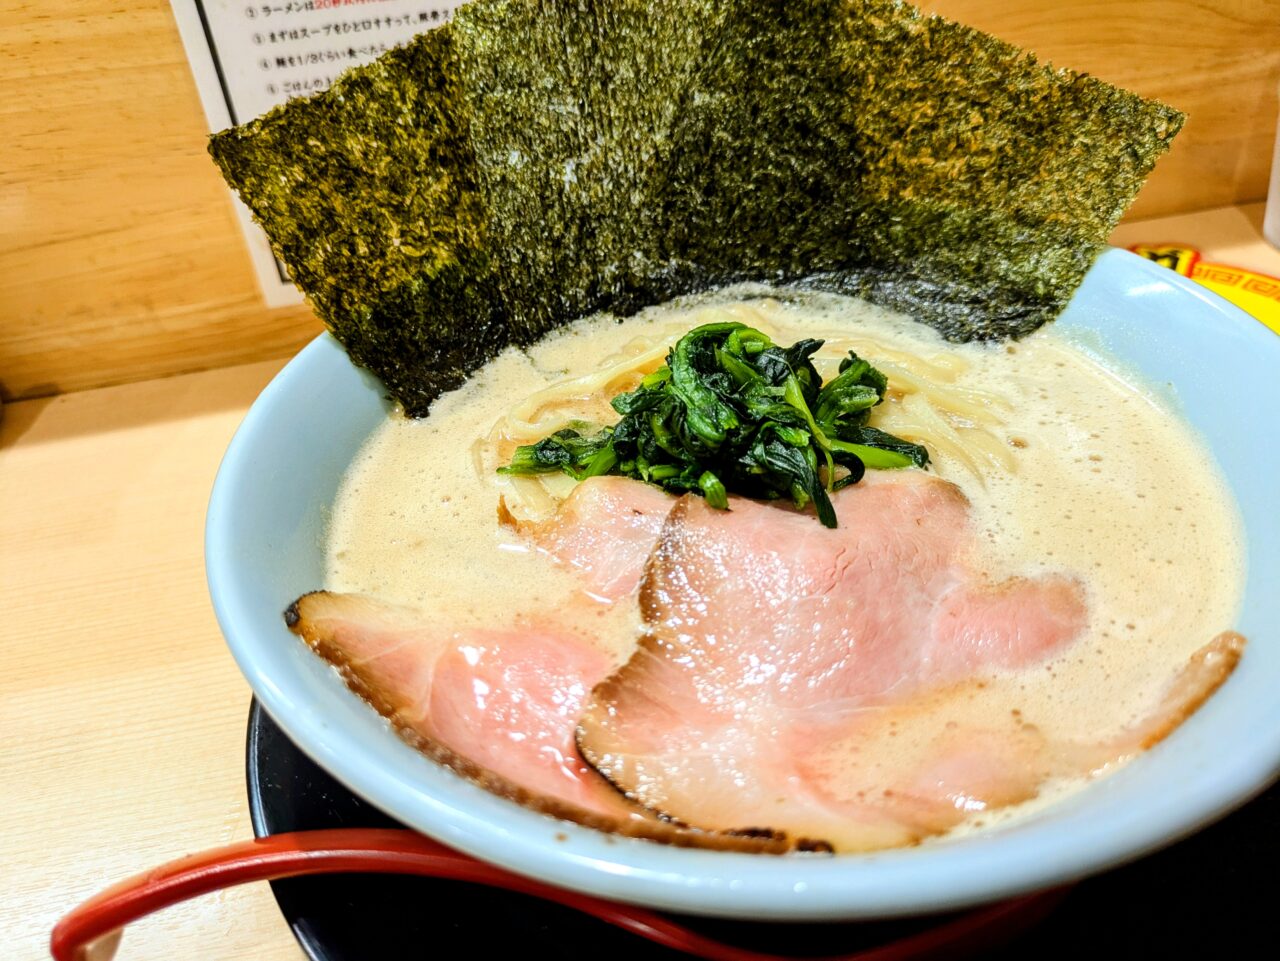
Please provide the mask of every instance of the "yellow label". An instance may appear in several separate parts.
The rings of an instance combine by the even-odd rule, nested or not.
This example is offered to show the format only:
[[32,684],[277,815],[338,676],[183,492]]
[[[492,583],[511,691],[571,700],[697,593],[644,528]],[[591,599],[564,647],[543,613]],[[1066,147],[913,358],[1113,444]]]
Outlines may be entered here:
[[1229,265],[1204,262],[1196,248],[1180,244],[1141,245],[1130,246],[1130,250],[1195,281],[1254,316],[1276,333],[1280,333],[1280,278]]

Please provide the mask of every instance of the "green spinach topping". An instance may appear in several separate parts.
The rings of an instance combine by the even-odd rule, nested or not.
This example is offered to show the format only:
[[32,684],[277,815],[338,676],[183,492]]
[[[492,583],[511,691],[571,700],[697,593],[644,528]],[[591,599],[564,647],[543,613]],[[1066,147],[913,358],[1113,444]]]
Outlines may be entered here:
[[788,498],[801,510],[812,502],[820,522],[834,529],[838,521],[828,493],[860,480],[866,468],[889,469],[929,465],[927,449],[867,425],[872,408],[884,401],[887,377],[852,350],[840,363],[837,376],[824,385],[811,359],[824,341],[806,338],[786,348],[775,345],[767,335],[739,322],[706,323],[683,336],[668,354],[666,364],[644,378],[637,390],[615,396],[611,403],[622,419],[608,428],[575,423],[533,444],[517,447],[511,463],[498,472],[519,475],[561,471],[579,480],[608,473],[639,479],[676,494],[691,492],[702,495],[713,508],[726,509],[728,492],[754,498]]

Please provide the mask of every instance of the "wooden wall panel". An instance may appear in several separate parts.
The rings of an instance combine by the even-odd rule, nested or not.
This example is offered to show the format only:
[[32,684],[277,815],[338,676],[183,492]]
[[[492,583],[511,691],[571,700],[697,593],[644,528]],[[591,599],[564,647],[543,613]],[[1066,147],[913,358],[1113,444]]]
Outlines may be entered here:
[[[204,151],[205,124],[167,0],[0,0],[0,187],[0,393],[8,400],[287,355],[321,328],[307,308],[268,309],[262,306],[240,232],[220,180]],[[1164,160],[1130,216],[1153,216],[1263,198],[1277,113],[1276,88],[1280,78],[1280,0],[1166,0],[1159,5],[1131,0],[1046,4],[1038,0],[932,0],[927,7],[1023,45],[1055,63],[1080,69],[1185,109],[1192,118],[1170,155]]]
[[76,0],[21,2],[0,0],[0,87],[6,94],[0,102],[0,382],[6,399],[66,391],[286,355],[322,329],[308,307],[269,310],[262,305],[242,235],[219,174],[205,152],[207,127],[167,0]]

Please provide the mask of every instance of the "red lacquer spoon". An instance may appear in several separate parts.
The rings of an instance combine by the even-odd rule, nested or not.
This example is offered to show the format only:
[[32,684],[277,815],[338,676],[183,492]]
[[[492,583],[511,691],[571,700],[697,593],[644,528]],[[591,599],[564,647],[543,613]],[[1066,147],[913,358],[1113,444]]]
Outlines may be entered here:
[[[760,953],[716,942],[654,912],[542,884],[454,851],[409,830],[355,828],[283,833],[214,849],[176,860],[114,885],[77,907],[58,922],[51,935],[51,952],[56,961],[109,961],[115,954],[123,926],[150,913],[200,895],[247,882],[326,873],[363,872],[421,875],[481,884],[522,893],[563,904],[666,947],[712,961],[800,961],[782,956]],[[1059,889],[984,907],[921,932],[877,947],[811,961],[898,961],[963,957],[1032,926],[1047,914],[1066,892]]]

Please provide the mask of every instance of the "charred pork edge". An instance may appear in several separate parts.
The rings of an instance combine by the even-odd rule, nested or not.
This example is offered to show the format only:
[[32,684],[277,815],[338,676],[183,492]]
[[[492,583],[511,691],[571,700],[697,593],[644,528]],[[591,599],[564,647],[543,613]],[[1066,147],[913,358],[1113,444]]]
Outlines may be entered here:
[[1212,640],[1195,651],[1172,681],[1167,690],[1173,692],[1191,676],[1202,671],[1209,674],[1209,681],[1190,698],[1180,704],[1160,725],[1142,733],[1137,745],[1142,752],[1164,740],[1197,711],[1226,681],[1234,672],[1244,652],[1247,642],[1245,636],[1230,630],[1218,633]]
[[751,853],[783,854],[793,847],[772,835],[714,833],[669,822],[626,822],[593,813],[572,804],[537,794],[457,753],[435,740],[424,736],[402,721],[395,706],[364,678],[358,666],[350,661],[307,616],[308,599],[331,596],[328,591],[314,591],[302,596],[285,610],[284,619],[289,629],[336,669],[349,688],[389,721],[398,736],[413,748],[462,777],[493,793],[542,814],[583,825],[606,833],[670,844],[674,846]]

